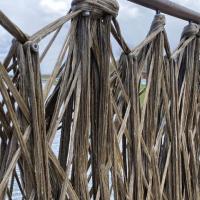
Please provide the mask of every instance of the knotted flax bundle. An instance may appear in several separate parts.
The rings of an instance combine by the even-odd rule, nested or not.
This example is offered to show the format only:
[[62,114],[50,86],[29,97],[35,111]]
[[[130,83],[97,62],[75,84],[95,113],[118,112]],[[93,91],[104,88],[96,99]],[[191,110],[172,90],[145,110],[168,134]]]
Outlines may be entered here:
[[104,16],[102,15],[110,15],[114,17],[117,17],[119,9],[119,6],[116,0],[81,0],[74,0],[72,3],[72,9],[73,11],[80,10],[84,11],[91,12],[91,14],[95,17],[100,18]]
[[[14,32],[18,30],[16,37],[19,41],[14,40],[9,52],[0,68],[0,199],[12,199],[16,191],[15,184],[23,199],[47,200],[51,199],[90,200],[88,199],[103,200],[116,199],[114,200],[173,199],[179,200],[186,199],[199,199],[200,189],[200,125],[199,56],[200,43],[199,38],[199,25],[192,23],[185,27],[178,48],[171,54],[165,28],[165,16],[161,14],[155,15],[149,32],[143,42],[131,51],[123,38],[116,18],[119,10],[119,4],[114,0],[74,0],[69,13],[49,24],[30,37],[14,27]],[[58,54],[52,74],[43,84],[40,72],[40,67],[64,25],[70,19],[71,25]],[[111,46],[111,33],[123,51],[120,60],[116,62]],[[38,42],[53,33],[40,56]],[[55,141],[58,151],[51,147]],[[7,29],[12,33],[13,25]]]
[[[171,55],[164,27],[165,23],[165,19],[163,15],[156,15],[146,39],[136,48],[132,51],[130,55],[122,54],[119,63],[119,69],[112,74],[113,97],[114,95],[116,109],[115,126],[119,129],[121,122],[120,118],[127,119],[121,123],[127,123],[127,129],[124,133],[122,140],[123,169],[126,176],[126,184],[129,185],[128,192],[130,199],[149,199],[153,198],[158,199],[199,199],[199,165],[200,167],[199,157],[199,106],[199,26],[195,24],[191,23],[184,28],[179,46]],[[127,100],[129,97],[131,101],[131,109]],[[121,80],[126,92],[122,91]]]
[[[111,168],[113,147],[112,128],[112,113],[110,94],[110,68],[111,48],[110,44],[111,26],[115,31],[117,37],[120,38],[120,34],[116,26],[116,20],[112,26],[112,21],[117,16],[119,7],[117,2],[113,0],[111,1],[104,0],[94,1],[89,0],[81,1],[76,0],[72,2],[72,12],[82,11],[78,16],[73,19],[71,27],[73,31],[69,45],[68,57],[63,70],[60,81],[55,89],[54,95],[49,98],[47,106],[51,104],[51,110],[54,101],[54,111],[49,122],[49,137],[54,134],[54,129],[59,113],[64,103],[65,112],[63,116],[62,125],[61,144],[59,158],[61,165],[66,172],[67,178],[71,179],[73,187],[79,198],[84,199],[90,199],[93,195],[93,198],[110,199],[109,173]],[[65,187],[67,187],[67,181],[62,185],[61,200],[65,195]]]
[[[169,97],[171,101],[170,115],[171,124],[174,124],[173,128],[172,149],[172,156],[170,166],[173,170],[169,173],[172,178],[170,184],[176,186],[171,189],[176,199],[181,199],[185,198],[192,199],[199,199],[200,184],[199,173],[199,168],[200,164],[198,152],[199,152],[200,146],[199,121],[199,102],[200,98],[199,91],[199,74],[200,70],[199,55],[200,44],[199,35],[199,25],[191,23],[185,27],[182,34],[180,43],[177,49],[173,52],[169,67],[171,70],[169,77],[170,77],[169,84]],[[175,156],[176,158],[173,163],[172,161]]]
[[[171,132],[166,132],[166,119],[165,110],[166,108],[163,104],[166,90],[165,83],[164,54],[168,59],[170,56],[170,50],[166,34],[164,27],[165,23],[165,16],[159,14],[155,16],[149,32],[145,40],[128,55],[122,54],[119,63],[118,73],[120,74],[121,80],[125,89],[127,97],[123,94],[121,84],[116,75],[116,77],[113,82],[115,100],[118,108],[118,113],[122,113],[122,117],[127,119],[126,122],[127,132],[124,132],[122,140],[123,169],[125,176],[126,174],[125,184],[129,186],[127,193],[130,199],[149,199],[153,198],[157,199],[161,199],[164,194],[164,187],[166,176],[163,172],[165,171],[168,164],[167,156],[171,153],[171,145],[169,140]],[[120,116],[115,119],[115,124],[120,124]],[[127,103],[127,98],[130,98],[131,106]],[[165,137],[164,144],[160,140]]]

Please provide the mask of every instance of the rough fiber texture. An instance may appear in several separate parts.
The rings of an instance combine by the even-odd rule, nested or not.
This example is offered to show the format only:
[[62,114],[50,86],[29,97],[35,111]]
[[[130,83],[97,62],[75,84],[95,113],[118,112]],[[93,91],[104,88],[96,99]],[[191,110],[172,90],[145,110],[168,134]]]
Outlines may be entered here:
[[[171,53],[165,29],[165,17],[160,14],[155,16],[149,32],[143,42],[131,51],[123,38],[116,18],[119,7],[115,0],[96,0],[74,0],[70,12],[65,16],[53,22],[29,37],[16,26],[2,13],[0,24],[15,37],[9,52],[0,68],[0,199],[13,199],[14,182],[18,185],[21,196],[25,199],[36,199],[40,200],[59,199],[82,200],[96,199],[107,200],[111,199],[122,200],[162,199],[167,200],[200,200],[200,107],[199,74],[200,70],[199,53],[200,46],[198,25],[191,23],[184,29],[179,46],[175,51]],[[71,19],[71,26],[60,51],[53,72],[43,88],[40,71],[40,66],[63,26]],[[111,45],[111,34],[116,39],[123,52],[118,63],[114,58]],[[37,44],[50,34],[53,34],[41,55]],[[58,157],[52,151],[52,143],[61,131]]]

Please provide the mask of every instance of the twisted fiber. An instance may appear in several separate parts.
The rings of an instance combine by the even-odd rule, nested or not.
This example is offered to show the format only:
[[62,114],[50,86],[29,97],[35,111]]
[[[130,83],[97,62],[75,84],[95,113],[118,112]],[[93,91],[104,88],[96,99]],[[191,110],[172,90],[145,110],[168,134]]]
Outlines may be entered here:
[[197,35],[198,34],[200,29],[199,25],[198,25],[194,23],[189,23],[189,25],[185,26],[185,27],[182,33],[181,38],[181,39]]
[[161,28],[163,28],[163,30],[166,23],[166,19],[164,15],[160,14],[156,14],[153,21],[150,29],[149,34]]
[[119,5],[117,1],[115,0],[95,0],[97,1],[89,0],[73,0],[72,3],[72,11],[82,10],[85,11],[91,11],[94,16],[100,17],[106,14],[113,15],[111,16],[116,17],[118,14],[119,9]]

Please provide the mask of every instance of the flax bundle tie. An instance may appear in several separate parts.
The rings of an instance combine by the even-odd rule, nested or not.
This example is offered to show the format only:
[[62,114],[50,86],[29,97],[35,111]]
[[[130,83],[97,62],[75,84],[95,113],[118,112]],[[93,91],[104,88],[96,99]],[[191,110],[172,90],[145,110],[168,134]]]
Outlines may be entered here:
[[181,38],[181,39],[186,38],[197,35],[199,33],[199,29],[200,29],[199,25],[198,25],[194,23],[189,23],[189,25],[185,26],[185,27],[182,33]]
[[163,30],[166,23],[166,19],[164,15],[160,14],[156,14],[153,21],[150,29],[149,34],[158,30],[159,29],[163,28]]
[[119,5],[117,1],[113,0],[99,0],[95,1],[89,0],[74,0],[72,3],[72,11],[75,11],[80,10],[92,12],[93,15],[96,16],[100,17],[106,14],[112,15],[113,17],[117,17],[119,9]]

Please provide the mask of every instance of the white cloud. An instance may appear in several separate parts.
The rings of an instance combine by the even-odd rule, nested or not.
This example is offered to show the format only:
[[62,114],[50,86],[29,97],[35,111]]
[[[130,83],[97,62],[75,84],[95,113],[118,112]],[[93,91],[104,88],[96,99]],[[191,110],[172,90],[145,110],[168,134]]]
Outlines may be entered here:
[[50,13],[52,12],[57,13],[62,13],[68,11],[70,7],[70,2],[65,0],[41,0],[40,2],[40,6],[44,9]]
[[120,11],[120,17],[126,16],[128,19],[128,17],[135,18],[139,16],[140,15],[139,8],[135,6],[132,5],[130,8],[130,5],[128,3],[123,0],[124,1],[119,1],[120,8],[119,13]]

